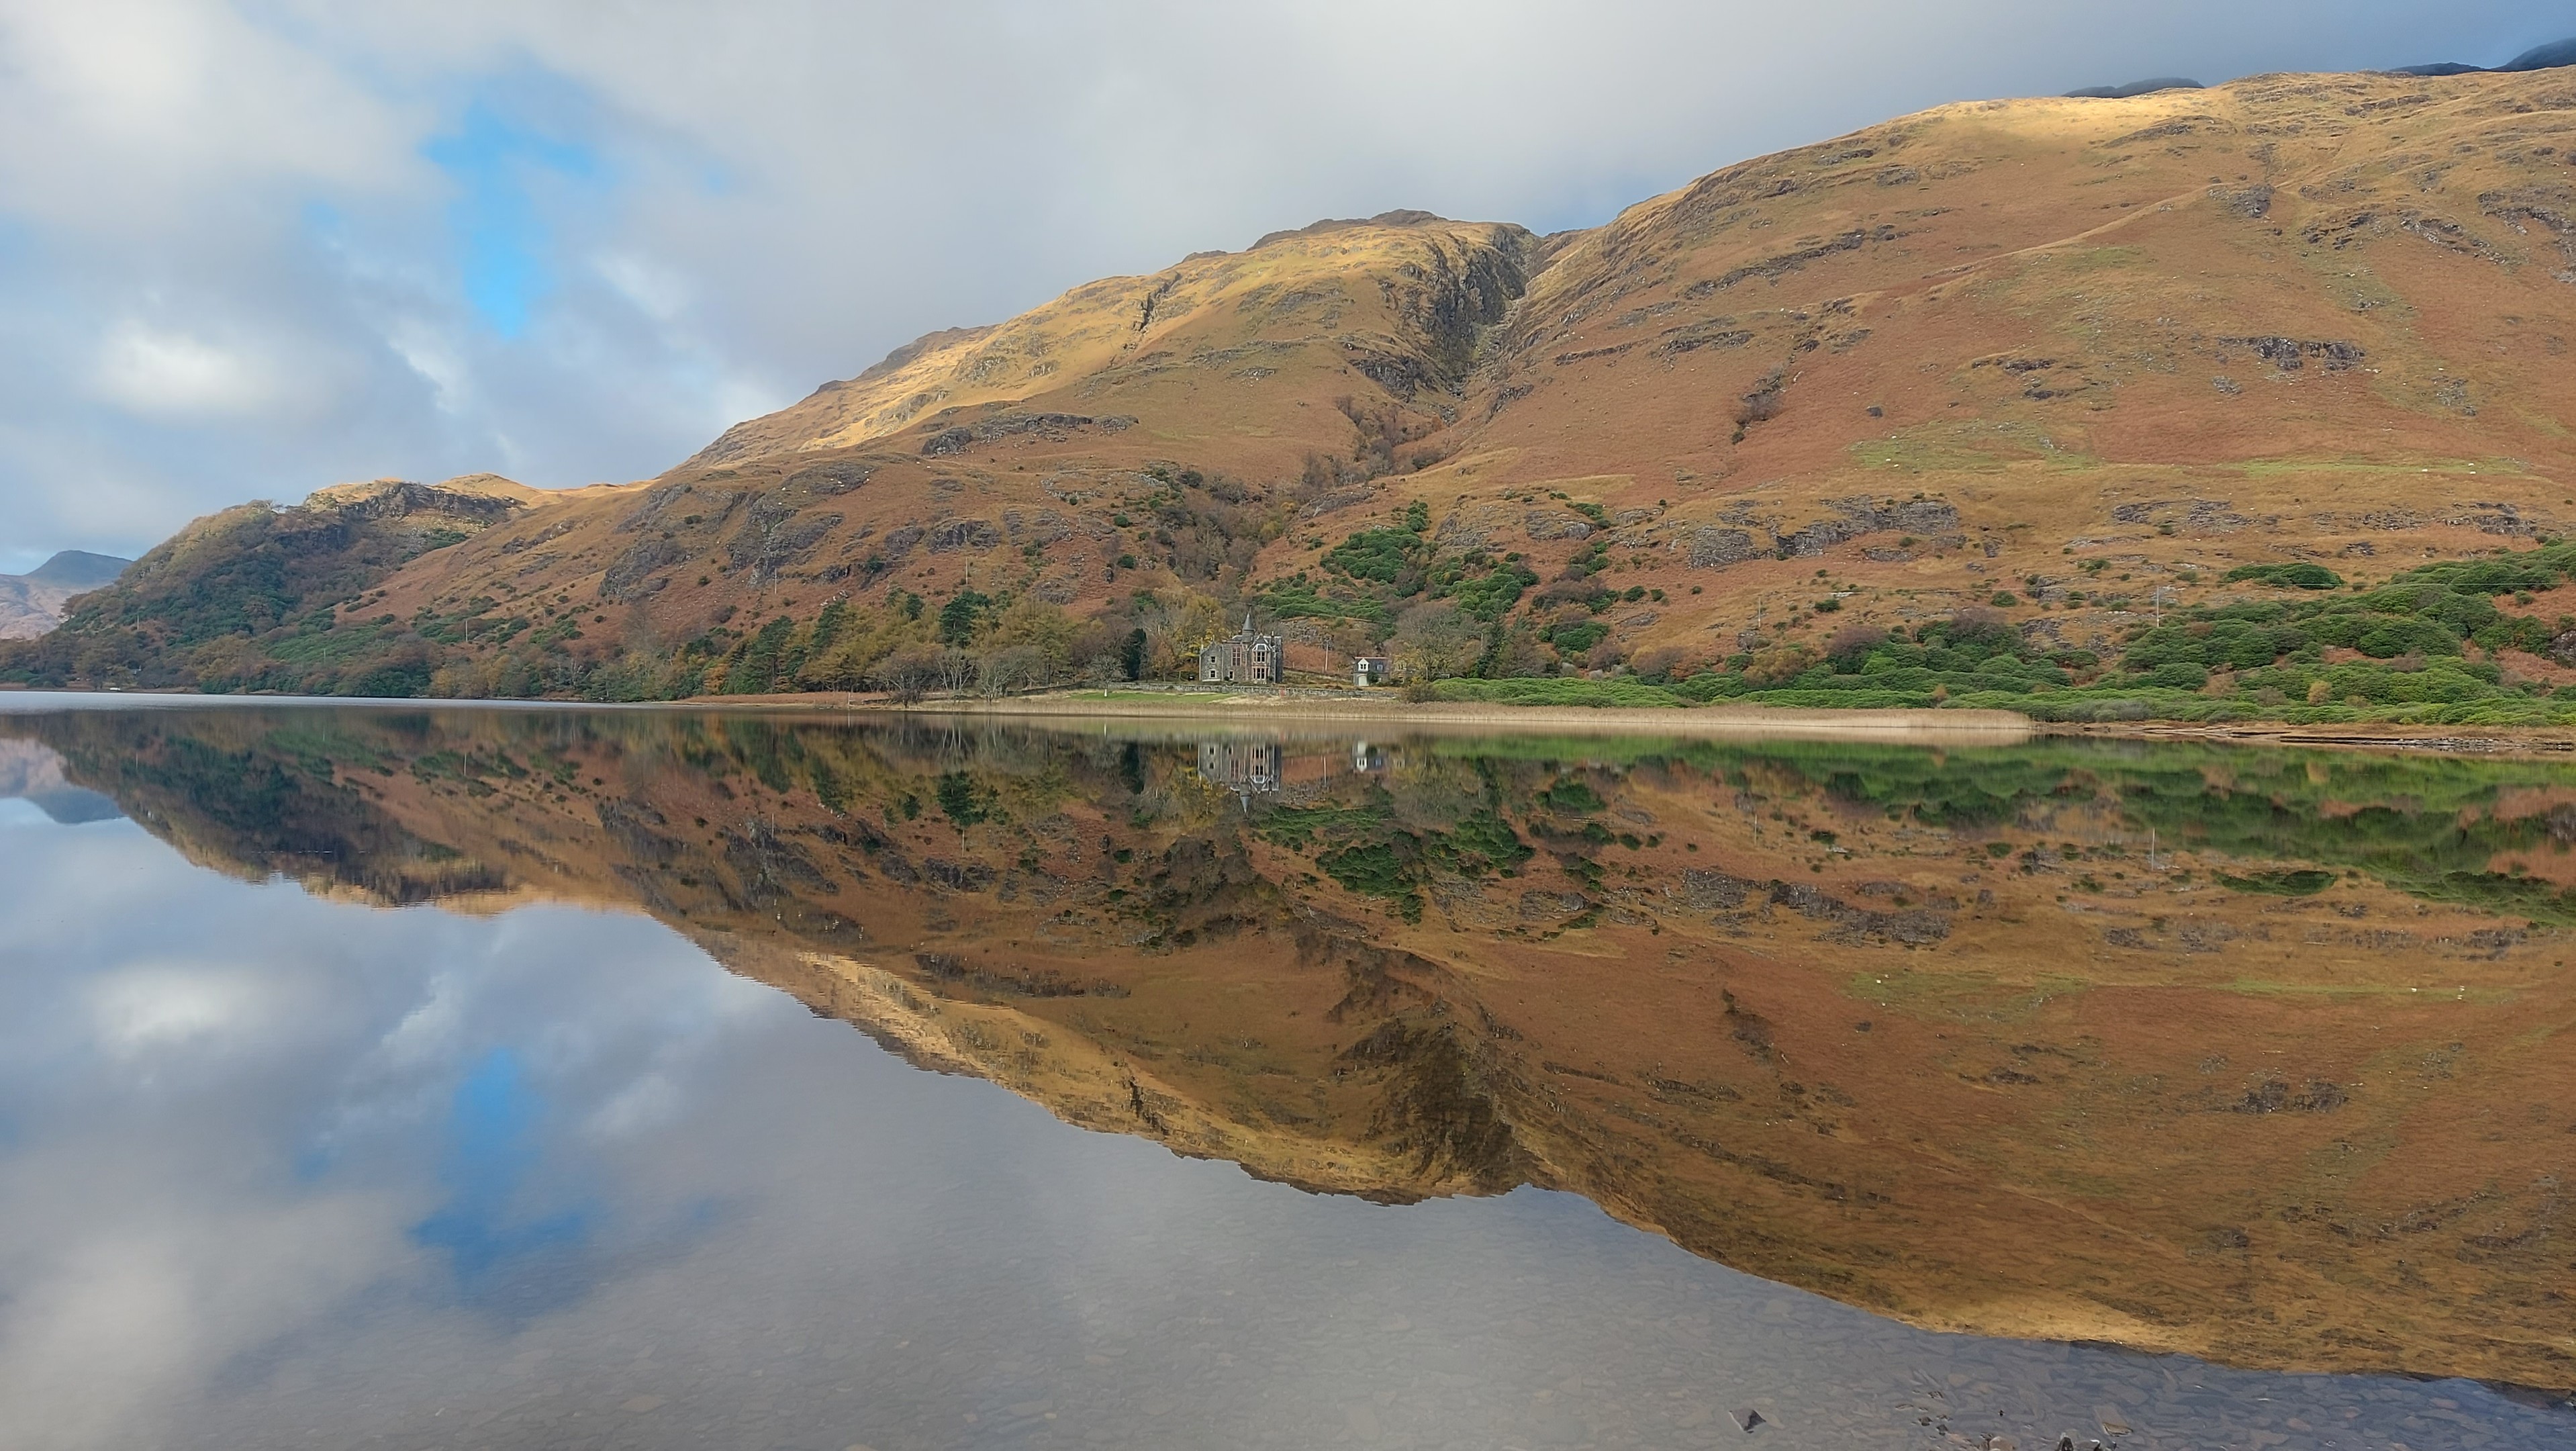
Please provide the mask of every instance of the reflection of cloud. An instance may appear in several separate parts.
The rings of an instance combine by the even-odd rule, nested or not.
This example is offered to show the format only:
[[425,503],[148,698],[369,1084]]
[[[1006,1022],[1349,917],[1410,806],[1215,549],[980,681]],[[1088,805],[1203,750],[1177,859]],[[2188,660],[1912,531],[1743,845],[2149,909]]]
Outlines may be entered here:
[[[2076,1419],[2140,1383],[2136,1356],[1923,1334],[1708,1264],[1569,1195],[1536,1192],[1397,1207],[1312,1195],[1139,1139],[1079,1131],[992,1083],[916,1072],[779,994],[721,973],[671,931],[638,918],[543,907],[487,919],[373,910],[194,871],[136,826],[12,828],[0,893],[0,1329],[0,1451],[301,1445],[904,1445],[955,1443],[965,1414],[1039,1402],[1060,1419],[1026,1441],[1074,1444],[1096,1431],[1137,1447],[1327,1443],[1384,1420],[1388,1442],[1522,1444],[1531,1385],[1550,1386],[1548,1440],[1573,1442],[1589,1421],[1625,1433],[1658,1386],[1780,1408],[1786,1424],[1912,1431],[1914,1410],[1887,1417],[1931,1363],[1963,1386],[2011,1386],[2015,1435]],[[2477,1388],[2248,1375],[2178,1363],[2214,1404],[2344,1420],[2330,1394],[2369,1413],[2362,1440],[2440,1395],[2487,1418],[2494,1444],[2552,1444]],[[106,1050],[121,1042],[189,1072],[136,1074]],[[982,1439],[1036,1429],[985,1420]]]
[[679,1114],[684,1098],[676,1083],[657,1071],[636,1080],[610,1098],[591,1116],[586,1127],[590,1134],[601,1139],[625,1139],[667,1124]]
[[[702,1094],[708,1042],[796,1016],[768,992],[749,990],[772,1011],[744,1016],[744,987],[655,923],[552,908],[478,920],[424,910],[384,913],[197,871],[132,825],[70,829],[16,825],[0,878],[0,1101],[10,1111],[0,1159],[0,1451],[59,1451],[156,1441],[202,1425],[208,1405],[262,1401],[279,1358],[309,1365],[364,1307],[397,1305],[401,1350],[381,1344],[367,1375],[380,1378],[441,1336],[477,1345],[509,1330],[470,1311],[459,1269],[480,1270],[517,1313],[574,1303],[643,1243],[699,1233],[697,1217],[624,1207],[624,1238],[602,1259],[574,1241],[593,1171],[563,1152],[603,1120],[645,1135]],[[515,1298],[528,1265],[541,1263],[548,1293],[534,1306]]]
[[264,1010],[267,984],[248,971],[166,967],[125,968],[92,988],[96,1040],[113,1055],[129,1057],[144,1053],[164,1054],[209,1038],[227,1037],[247,1041]]
[[[228,1200],[219,1190],[115,1207],[93,1204],[73,1222],[46,1223],[44,1270],[27,1281],[12,1275],[11,1296],[0,1316],[0,1447],[9,1451],[126,1445],[183,1422],[211,1372],[258,1348],[281,1330],[326,1315],[398,1264],[385,1254],[389,1206],[364,1193],[304,1196],[285,1202]],[[14,1205],[37,1201],[14,1175],[0,1181]],[[8,1250],[25,1248],[14,1233]]]

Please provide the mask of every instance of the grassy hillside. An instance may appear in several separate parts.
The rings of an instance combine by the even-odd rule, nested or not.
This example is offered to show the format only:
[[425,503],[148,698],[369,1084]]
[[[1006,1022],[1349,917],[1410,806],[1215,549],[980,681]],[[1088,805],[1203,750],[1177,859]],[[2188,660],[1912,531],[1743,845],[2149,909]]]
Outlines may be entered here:
[[547,503],[551,496],[492,476],[473,476],[431,485],[385,480],[321,491],[292,509],[254,502],[202,519],[132,564],[114,586],[81,597],[59,629],[0,658],[20,676],[38,681],[373,695],[421,695],[430,684],[438,646],[395,619],[343,613],[376,584],[407,565]]
[[[2264,76],[2202,91],[1952,105],[1713,173],[1588,231],[1549,236],[1405,213],[1317,227],[1077,290],[1002,325],[933,335],[779,413],[743,423],[662,478],[529,510],[367,582],[317,633],[402,629],[421,646],[425,691],[637,697],[737,688],[991,688],[1172,670],[1249,607],[1280,626],[1320,680],[1352,649],[1384,649],[1453,692],[1575,698],[1695,685],[1674,700],[1785,690],[1841,702],[1854,687],[1909,701],[2079,691],[2064,707],[2183,714],[2476,708],[2519,720],[2555,716],[2565,570],[2477,597],[2504,622],[2432,611],[2413,645],[2382,654],[2403,590],[2470,598],[2418,569],[2530,554],[2575,523],[2576,76],[2523,74]],[[22,678],[114,682],[212,677],[162,646],[0,656]],[[2186,632],[2301,631],[2267,662],[2147,641],[2176,622]],[[2291,565],[2338,580],[2337,617],[2386,616],[2353,637],[2308,609]],[[154,609],[130,581],[119,620]]]

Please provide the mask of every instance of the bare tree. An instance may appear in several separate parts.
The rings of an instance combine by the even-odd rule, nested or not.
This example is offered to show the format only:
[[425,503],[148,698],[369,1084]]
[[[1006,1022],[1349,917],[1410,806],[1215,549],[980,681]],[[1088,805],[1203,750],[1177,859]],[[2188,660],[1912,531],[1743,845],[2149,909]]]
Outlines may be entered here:
[[936,660],[936,673],[942,689],[950,696],[961,695],[975,683],[980,674],[980,663],[976,656],[964,650],[951,647],[939,651]]
[[877,685],[895,696],[899,703],[908,704],[917,703],[940,678],[940,652],[928,646],[915,644],[899,649],[878,664],[871,675]]
[[1398,621],[1395,634],[1399,658],[1408,677],[1417,681],[1430,681],[1462,675],[1480,656],[1484,643],[1482,630],[1475,620],[1447,601],[1432,601],[1410,608]]
[[980,671],[982,691],[989,696],[1002,696],[1047,682],[1048,670],[1044,651],[1035,646],[1019,645],[996,651],[982,659]]

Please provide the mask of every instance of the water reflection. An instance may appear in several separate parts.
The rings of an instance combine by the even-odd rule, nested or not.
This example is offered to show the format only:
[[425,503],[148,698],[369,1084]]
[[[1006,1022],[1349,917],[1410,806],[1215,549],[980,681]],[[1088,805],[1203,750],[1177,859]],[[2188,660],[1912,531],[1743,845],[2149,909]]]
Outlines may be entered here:
[[[0,789],[111,798],[135,824],[55,825],[82,811],[0,814],[8,931],[0,1067],[0,1444],[348,1444],[644,1445],[1299,1444],[1732,1444],[1755,1409],[1784,1444],[1909,1446],[2076,1432],[2124,1445],[2544,1444],[2571,1423],[2471,1386],[2260,1374],[2318,1368],[2574,1384],[2556,1220],[2572,1142],[2564,948],[2576,796],[2546,764],[2045,743],[1972,755],[1813,745],[1153,738],[689,716],[229,711],[0,717]],[[1924,1326],[2189,1351],[2254,1369],[1926,1333],[1716,1268],[1710,1260]],[[914,1073],[816,1018],[852,1022],[908,1061],[1009,1089]]]

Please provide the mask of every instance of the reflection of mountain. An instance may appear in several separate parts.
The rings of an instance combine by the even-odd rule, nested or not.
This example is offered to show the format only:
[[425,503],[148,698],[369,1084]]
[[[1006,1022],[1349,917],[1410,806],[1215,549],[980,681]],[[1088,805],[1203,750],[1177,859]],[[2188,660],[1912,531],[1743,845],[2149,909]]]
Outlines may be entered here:
[[1195,745],[926,725],[859,727],[711,717],[226,713],[0,719],[200,860],[381,900],[486,905],[533,896],[634,905],[926,1067],[987,1076],[1085,1126],[1143,1135],[1307,1188],[1399,1200],[1536,1183],[1577,1191],[1703,1255],[1927,1325],[2182,1349],[2261,1366],[2391,1369],[2576,1386],[2559,1188],[2576,1168],[2576,1063],[2557,1036],[2576,1016],[2564,960],[2571,811],[2546,768],[2512,763],[2047,743],[1965,757],[1869,747],[1594,741],[1396,744],[1356,758],[1348,742],[1241,749],[1279,789],[1244,795]]
[[68,784],[63,778],[60,760],[52,750],[29,741],[0,739],[0,799],[23,797],[59,824],[78,824],[114,818],[121,813],[113,800],[105,795]]

